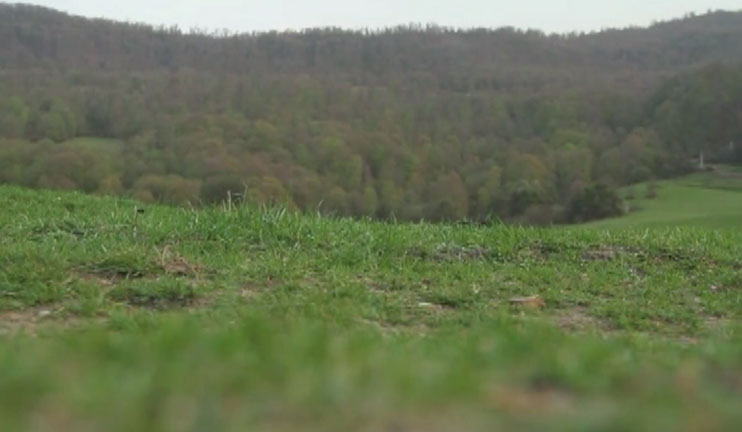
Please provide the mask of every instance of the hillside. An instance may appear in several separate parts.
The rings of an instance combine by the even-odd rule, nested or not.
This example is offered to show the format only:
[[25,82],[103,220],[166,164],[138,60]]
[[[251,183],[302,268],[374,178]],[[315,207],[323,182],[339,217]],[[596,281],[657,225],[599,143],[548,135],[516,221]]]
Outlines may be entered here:
[[[610,228],[648,228],[686,226],[739,230],[742,226],[742,174],[738,167],[718,166],[714,171],[699,173],[671,180],[656,182],[654,186],[647,184],[635,185],[624,189],[624,195],[632,198],[627,202],[632,211],[627,216],[590,223],[586,226],[603,229]],[[655,189],[656,198],[646,198],[650,187]]]
[[[742,420],[742,341],[740,337],[740,234],[675,228],[647,232],[532,229],[351,221],[240,207],[194,211],[76,194],[0,187],[0,376],[0,429],[7,430],[66,431],[91,430],[407,430],[735,430]],[[540,295],[530,307],[510,304],[510,298]]]
[[[685,174],[692,169],[691,158],[702,152],[719,162],[740,161],[740,152],[724,153],[730,142],[742,142],[739,118],[742,113],[742,13],[716,12],[640,28],[581,35],[547,35],[510,29],[461,31],[437,27],[406,27],[368,32],[316,29],[302,32],[237,35],[185,34],[178,30],[86,19],[43,8],[0,4],[0,183],[130,196],[144,201],[198,206],[222,203],[227,198],[338,215],[415,221],[494,220],[541,225],[581,221],[593,214],[616,214],[615,206],[595,212],[577,206],[598,184],[609,195],[622,185]],[[74,144],[80,140],[121,143],[117,155]]]

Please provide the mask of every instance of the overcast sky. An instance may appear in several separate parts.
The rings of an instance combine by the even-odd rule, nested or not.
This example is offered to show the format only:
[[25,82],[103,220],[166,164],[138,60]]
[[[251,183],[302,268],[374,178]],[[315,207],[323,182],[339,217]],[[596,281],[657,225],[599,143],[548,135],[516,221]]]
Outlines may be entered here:
[[29,2],[80,15],[154,24],[177,25],[185,31],[196,27],[209,30],[226,29],[237,31],[300,29],[310,27],[377,28],[409,23],[432,23],[455,27],[494,27],[509,26],[538,29],[549,32],[589,31],[610,27],[623,27],[631,25],[647,25],[654,21],[679,17],[690,12],[702,13],[710,9],[742,10],[742,0],[240,0],[124,0],[116,1],[94,0],[33,0]]

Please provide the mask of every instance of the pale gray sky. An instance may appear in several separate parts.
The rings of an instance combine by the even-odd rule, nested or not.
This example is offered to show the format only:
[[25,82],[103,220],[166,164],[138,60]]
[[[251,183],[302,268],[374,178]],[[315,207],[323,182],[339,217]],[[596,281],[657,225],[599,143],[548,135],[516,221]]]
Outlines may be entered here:
[[237,31],[300,29],[310,27],[377,28],[409,23],[432,23],[455,27],[494,27],[509,26],[538,29],[548,32],[591,31],[609,27],[623,27],[631,25],[647,25],[654,21],[679,17],[689,12],[701,13],[711,9],[742,10],[742,0],[241,0],[124,0],[116,1],[94,0],[31,0],[30,3],[42,5],[80,15],[154,24],[177,25],[186,30],[196,27],[209,30],[226,29]]

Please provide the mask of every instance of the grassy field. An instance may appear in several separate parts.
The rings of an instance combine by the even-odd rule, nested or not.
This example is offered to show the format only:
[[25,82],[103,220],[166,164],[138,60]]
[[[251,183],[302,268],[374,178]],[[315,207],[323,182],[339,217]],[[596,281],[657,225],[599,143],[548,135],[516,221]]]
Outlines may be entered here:
[[[689,228],[645,230],[537,229],[359,222],[248,208],[191,210],[137,204],[131,201],[0,187],[0,431],[245,431],[476,431],[480,430],[689,431],[739,430],[742,414],[742,233]],[[539,295],[538,301],[513,305],[511,298]],[[663,186],[659,194],[669,198],[671,187]]]
[[742,173],[738,167],[719,166],[716,171],[698,173],[677,179],[658,182],[656,187],[657,199],[647,199],[647,185],[643,184],[630,187],[624,190],[624,194],[631,192],[637,198],[629,201],[633,211],[627,215],[619,218],[596,222],[586,225],[598,228],[615,228],[626,227],[635,228],[678,226],[704,227],[718,229],[742,229]]

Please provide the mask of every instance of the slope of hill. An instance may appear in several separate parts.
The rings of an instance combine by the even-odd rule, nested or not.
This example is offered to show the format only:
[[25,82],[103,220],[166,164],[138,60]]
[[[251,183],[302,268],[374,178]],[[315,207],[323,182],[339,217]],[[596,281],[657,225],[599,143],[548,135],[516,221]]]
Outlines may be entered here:
[[[742,173],[733,167],[719,166],[712,172],[700,173],[672,180],[658,182],[654,185],[642,184],[626,188],[624,193],[633,197],[628,203],[632,210],[628,215],[618,218],[589,223],[587,226],[598,228],[633,228],[688,226],[738,230],[742,228]],[[646,198],[649,187],[654,189],[655,198]]]
[[[742,358],[740,282],[741,234],[678,228],[636,233],[573,229],[569,231],[351,221],[240,207],[194,211],[76,194],[0,187],[0,381],[0,429],[5,430],[75,431],[82,430],[434,430],[735,430],[742,420]],[[512,298],[539,294],[540,300],[513,305]]]
[[[720,12],[659,24],[650,28],[609,31],[597,34],[562,36],[506,29],[458,31],[435,27],[403,27],[370,34],[329,29],[248,35],[198,35],[167,29],[74,17],[45,8],[0,4],[0,182],[133,196],[144,201],[194,205],[220,203],[229,197],[339,215],[438,221],[499,219],[544,225],[585,219],[576,206],[597,182],[611,186],[603,191],[655,177],[663,178],[688,172],[690,156],[705,150],[709,155],[741,139],[742,91],[742,13]],[[119,158],[69,143],[80,138],[121,142]]]

